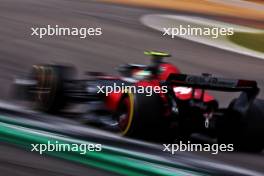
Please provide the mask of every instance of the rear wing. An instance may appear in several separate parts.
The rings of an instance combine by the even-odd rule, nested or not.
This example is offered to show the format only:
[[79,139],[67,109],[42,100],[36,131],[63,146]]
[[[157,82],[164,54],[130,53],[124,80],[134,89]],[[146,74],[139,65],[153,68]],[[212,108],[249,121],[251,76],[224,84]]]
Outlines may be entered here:
[[259,91],[259,89],[256,81],[248,80],[229,79],[223,78],[214,77],[208,74],[204,74],[201,76],[190,75],[184,74],[171,74],[168,78],[166,82],[170,85],[175,86],[180,86],[196,88],[203,89],[220,91],[235,92],[241,91],[246,92],[253,92],[257,94]]
[[230,79],[214,77],[208,74],[204,74],[201,76],[190,75],[182,74],[171,74],[168,78],[166,82],[166,84],[172,88],[174,86],[180,86],[202,89],[202,94],[201,99],[203,99],[205,89],[208,90],[222,91],[229,92],[242,92],[238,98],[236,100],[232,108],[232,110],[244,115],[246,114],[249,108],[254,101],[259,92],[259,89],[256,81],[248,80]]

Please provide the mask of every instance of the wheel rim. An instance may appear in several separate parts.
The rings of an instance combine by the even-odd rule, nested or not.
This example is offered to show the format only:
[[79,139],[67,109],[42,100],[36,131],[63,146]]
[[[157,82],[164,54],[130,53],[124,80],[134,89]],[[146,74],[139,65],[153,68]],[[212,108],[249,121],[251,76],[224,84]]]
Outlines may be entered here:
[[36,86],[37,91],[35,95],[35,101],[42,105],[43,106],[49,105],[49,103],[54,96],[52,96],[53,93],[56,89],[56,87],[54,87],[54,76],[53,71],[51,68],[42,66],[34,66],[34,72],[33,70],[34,79],[38,80],[37,81],[37,88]]

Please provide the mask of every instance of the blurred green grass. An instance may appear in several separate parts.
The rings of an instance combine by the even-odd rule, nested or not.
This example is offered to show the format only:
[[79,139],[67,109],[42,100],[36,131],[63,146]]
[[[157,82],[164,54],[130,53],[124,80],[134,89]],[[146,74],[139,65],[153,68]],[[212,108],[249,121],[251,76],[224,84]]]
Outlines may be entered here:
[[237,44],[250,49],[257,51],[262,52],[264,53],[264,33],[251,33],[239,32],[235,32],[235,34],[231,36],[229,36],[229,40]]

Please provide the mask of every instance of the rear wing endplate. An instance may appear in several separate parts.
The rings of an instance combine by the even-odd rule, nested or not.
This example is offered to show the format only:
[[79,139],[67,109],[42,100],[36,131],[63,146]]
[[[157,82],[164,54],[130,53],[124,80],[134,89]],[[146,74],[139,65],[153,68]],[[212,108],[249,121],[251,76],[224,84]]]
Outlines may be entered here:
[[212,75],[205,74],[201,76],[182,74],[171,74],[168,78],[166,82],[170,85],[175,86],[180,86],[196,88],[211,90],[221,91],[234,92],[242,91],[245,92],[258,92],[259,90],[258,86],[256,81],[249,80],[231,79],[221,78],[210,76]]

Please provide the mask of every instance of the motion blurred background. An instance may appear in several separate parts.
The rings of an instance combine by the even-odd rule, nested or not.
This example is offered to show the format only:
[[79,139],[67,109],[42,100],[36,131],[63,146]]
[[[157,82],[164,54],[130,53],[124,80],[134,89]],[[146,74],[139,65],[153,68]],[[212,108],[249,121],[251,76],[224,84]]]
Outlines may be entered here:
[[[0,0],[0,68],[1,102],[0,115],[2,120],[0,130],[0,175],[113,175],[117,174],[126,175],[182,175],[186,174],[195,175],[208,172],[221,175],[264,175],[264,154],[226,153],[215,155],[203,153],[187,153],[171,156],[160,152],[159,145],[125,139],[99,131],[72,119],[65,119],[38,114],[30,114],[27,110],[16,103],[10,96],[11,85],[14,77],[26,74],[33,64],[44,63],[65,63],[74,65],[79,71],[79,77],[84,77],[84,71],[104,71],[115,74],[114,67],[124,63],[134,63],[145,64],[149,62],[142,51],[149,50],[165,51],[171,53],[173,57],[168,60],[177,65],[182,72],[194,74],[211,73],[218,76],[235,78],[252,79],[258,82],[260,89],[264,89],[264,2],[260,0],[161,0],[66,0]],[[258,32],[236,32],[233,38],[227,38],[223,44],[229,43],[236,46],[236,51],[232,51],[182,38],[171,38],[162,36],[161,32],[147,26],[141,21],[144,16],[153,14],[164,15],[182,15],[192,18],[198,17],[228,24],[237,25],[236,28],[242,28],[246,27]],[[24,142],[19,142],[22,138],[17,136],[23,128],[39,130],[38,133],[44,134],[52,132],[57,137],[62,135],[72,139],[80,139],[92,142],[96,141],[109,146],[115,146],[118,150],[139,152],[131,156],[118,154],[119,158],[115,155],[102,155],[103,160],[99,162],[110,162],[105,160],[108,157],[118,160],[128,160],[122,166],[110,165],[99,166],[92,163],[97,159],[89,158],[91,162],[85,162],[88,158],[75,159],[37,154],[29,151]],[[83,39],[73,36],[48,36],[41,39],[31,35],[31,27],[44,27],[48,25],[55,25],[71,27],[101,27],[104,35]],[[149,158],[161,157],[167,165],[148,160],[140,158],[135,159],[135,155],[150,155]],[[223,106],[230,102],[230,95],[215,94]],[[19,116],[24,118],[8,127],[6,118],[14,118]],[[150,166],[145,168],[135,168],[130,166],[132,160]],[[151,170],[170,167],[168,163],[175,163],[170,166],[173,171],[167,171],[147,172]],[[19,114],[11,114],[7,112],[6,107],[19,111]],[[35,125],[40,115],[43,123]],[[264,91],[260,92],[259,98],[264,98]],[[12,134],[7,132],[14,129],[19,130]],[[25,120],[30,116],[34,123]],[[55,127],[47,127],[43,124],[55,125]],[[23,140],[29,140],[24,136]],[[28,130],[25,135],[29,135]],[[59,129],[58,124],[62,125]]]

